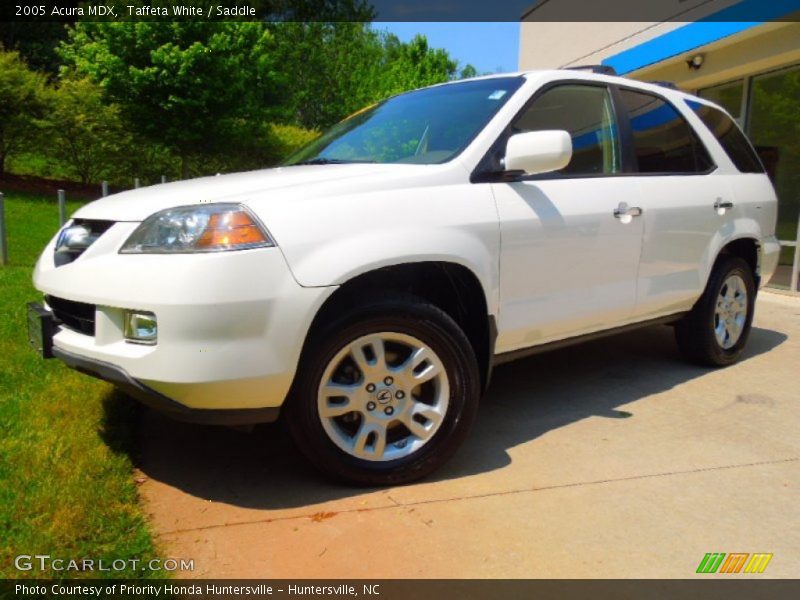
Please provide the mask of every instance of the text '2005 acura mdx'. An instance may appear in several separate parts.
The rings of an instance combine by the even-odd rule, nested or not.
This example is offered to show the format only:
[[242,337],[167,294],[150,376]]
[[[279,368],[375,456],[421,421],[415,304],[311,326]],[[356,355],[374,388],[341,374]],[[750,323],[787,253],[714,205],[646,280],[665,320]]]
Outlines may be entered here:
[[46,247],[34,271],[34,282],[45,303],[28,305],[30,336],[45,356],[114,383],[152,407],[184,420],[225,424],[269,422],[282,413],[300,449],[324,472],[363,485],[404,483],[429,474],[451,456],[469,431],[493,365],[537,350],[634,325],[672,322],[681,352],[692,361],[721,367],[737,361],[748,338],[757,290],[776,268],[779,246],[774,235],[777,205],[774,190],[753,148],[728,114],[713,104],[670,88],[592,72],[561,70],[494,76],[444,84],[398,95],[347,118],[276,168],[165,184],[106,197],[82,207]]

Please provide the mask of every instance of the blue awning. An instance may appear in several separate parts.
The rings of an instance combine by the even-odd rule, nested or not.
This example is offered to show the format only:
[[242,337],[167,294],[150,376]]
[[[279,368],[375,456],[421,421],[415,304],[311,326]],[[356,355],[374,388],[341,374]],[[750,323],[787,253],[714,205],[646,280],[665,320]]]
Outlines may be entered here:
[[602,60],[602,64],[613,67],[620,76],[667,59],[696,49],[759,25],[773,19],[778,19],[796,11],[800,11],[800,0],[743,0],[743,1],[696,22],[691,23]]

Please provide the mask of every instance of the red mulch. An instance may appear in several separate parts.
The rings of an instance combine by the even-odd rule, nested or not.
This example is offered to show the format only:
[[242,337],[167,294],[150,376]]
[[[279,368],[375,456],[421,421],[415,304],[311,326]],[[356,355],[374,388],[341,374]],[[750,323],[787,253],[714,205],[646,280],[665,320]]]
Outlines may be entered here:
[[[101,186],[97,184],[87,185],[72,181],[63,181],[47,179],[34,176],[18,175],[7,173],[0,177],[0,192],[9,192],[14,191],[55,197],[59,189],[65,190],[68,198],[79,198],[94,199],[101,197]],[[110,193],[117,191],[112,189]]]

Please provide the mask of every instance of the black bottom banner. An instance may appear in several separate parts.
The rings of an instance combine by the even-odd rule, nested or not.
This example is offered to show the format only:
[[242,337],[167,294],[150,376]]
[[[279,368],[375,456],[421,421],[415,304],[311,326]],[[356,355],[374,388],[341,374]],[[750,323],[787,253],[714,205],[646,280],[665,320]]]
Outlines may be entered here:
[[451,598],[459,600],[489,600],[512,598],[535,598],[539,600],[567,600],[571,598],[613,599],[700,598],[707,600],[767,599],[800,598],[800,580],[726,580],[721,578],[684,580],[345,580],[55,580],[0,580],[0,598],[33,599],[101,598],[116,599],[196,598],[219,599],[259,598],[336,599],[360,598],[388,600],[441,600]]

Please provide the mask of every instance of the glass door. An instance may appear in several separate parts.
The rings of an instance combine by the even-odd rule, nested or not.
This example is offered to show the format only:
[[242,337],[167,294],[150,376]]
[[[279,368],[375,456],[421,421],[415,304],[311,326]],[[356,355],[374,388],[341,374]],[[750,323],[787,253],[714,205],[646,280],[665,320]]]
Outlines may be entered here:
[[779,200],[777,234],[783,245],[779,266],[770,283],[777,286],[788,288],[792,279],[793,264],[795,269],[794,282],[796,287],[798,265],[794,265],[798,236],[798,218],[800,214],[800,65],[752,77],[750,85],[749,113],[746,124],[747,133],[757,150],[775,186]]

